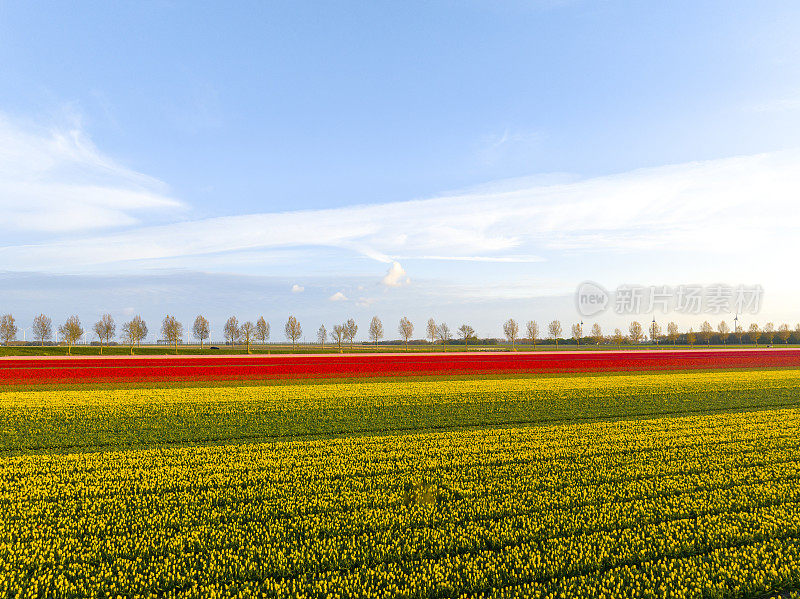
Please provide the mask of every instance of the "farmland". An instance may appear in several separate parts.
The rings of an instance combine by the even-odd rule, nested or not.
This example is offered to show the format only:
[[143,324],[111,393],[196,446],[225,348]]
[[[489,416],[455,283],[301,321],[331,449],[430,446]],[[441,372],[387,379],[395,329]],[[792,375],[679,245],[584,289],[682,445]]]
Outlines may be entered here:
[[[0,589],[4,594],[27,589],[21,596],[129,596],[132,588],[138,596],[372,596],[443,597],[467,595],[557,597],[747,597],[800,584],[798,409],[622,422],[204,447],[151,448],[142,450],[5,458],[0,469],[4,500],[0,531]],[[407,503],[404,484],[422,480],[436,483],[436,496],[430,504]]]
[[11,358],[0,360],[0,385],[96,383],[139,383],[145,381],[165,381],[278,380],[285,379],[420,376],[441,375],[484,375],[536,373],[648,371],[700,369],[765,368],[800,368],[800,349],[750,349],[719,350],[663,350],[615,351],[435,353],[336,355],[211,356],[149,357]]
[[158,443],[199,443],[425,429],[543,423],[654,416],[673,414],[799,406],[800,370],[772,371],[691,372],[638,374],[559,376],[541,378],[356,382],[325,382],[261,386],[161,387],[138,389],[97,388],[93,389],[8,391],[0,394],[3,433],[0,450],[45,450],[65,448],[131,446]]
[[800,588],[800,370],[782,369],[416,379],[273,381],[269,383],[9,388],[0,395],[0,596],[19,597],[605,597],[683,597],[758,598]]

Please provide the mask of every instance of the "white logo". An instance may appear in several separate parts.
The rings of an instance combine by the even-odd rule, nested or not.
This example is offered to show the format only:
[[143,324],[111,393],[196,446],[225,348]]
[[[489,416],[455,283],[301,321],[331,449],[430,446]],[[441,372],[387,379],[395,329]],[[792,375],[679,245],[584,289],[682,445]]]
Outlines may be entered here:
[[576,304],[578,312],[583,316],[590,317],[605,311],[608,307],[610,299],[608,292],[601,286],[592,282],[587,281],[579,284],[576,294]]

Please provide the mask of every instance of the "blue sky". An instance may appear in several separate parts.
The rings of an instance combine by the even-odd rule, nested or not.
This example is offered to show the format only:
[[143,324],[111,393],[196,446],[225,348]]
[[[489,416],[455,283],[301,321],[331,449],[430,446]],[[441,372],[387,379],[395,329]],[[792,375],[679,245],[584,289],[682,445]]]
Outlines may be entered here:
[[202,311],[219,325],[230,312],[249,319],[263,313],[276,324],[295,312],[309,331],[354,315],[365,322],[377,313],[390,325],[406,313],[422,327],[427,317],[473,324],[482,335],[498,335],[504,318],[575,321],[571,292],[587,278],[604,284],[761,283],[766,290],[762,320],[798,322],[794,265],[800,184],[800,7],[794,2],[475,2],[338,3],[0,3],[0,236],[0,308],[24,322],[43,309],[59,320],[74,312],[90,323],[106,310],[121,317],[138,310],[155,322],[168,310],[187,320]]

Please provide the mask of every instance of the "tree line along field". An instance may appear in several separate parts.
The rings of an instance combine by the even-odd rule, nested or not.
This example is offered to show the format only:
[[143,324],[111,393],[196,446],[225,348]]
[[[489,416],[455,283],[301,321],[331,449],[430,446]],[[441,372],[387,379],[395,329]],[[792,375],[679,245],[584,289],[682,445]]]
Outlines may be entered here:
[[[800,323],[793,329],[786,323],[767,322],[763,327],[754,321],[745,329],[736,316],[733,328],[723,319],[715,327],[706,319],[696,331],[691,327],[683,332],[673,320],[666,325],[666,331],[654,320],[645,327],[637,320],[630,321],[626,332],[617,327],[611,334],[605,334],[597,321],[588,329],[583,322],[573,323],[567,332],[558,319],[542,327],[534,320],[528,321],[523,330],[514,318],[507,319],[502,326],[504,338],[511,350],[527,342],[535,351],[537,344],[591,346],[638,347],[649,340],[650,345],[684,345],[693,347],[697,344],[726,346],[732,344],[772,345],[776,341],[784,345],[800,343]],[[139,314],[121,324],[118,336],[116,319],[107,312],[87,330],[76,314],[56,328],[48,315],[40,314],[34,317],[30,329],[32,338],[38,342],[39,348],[24,341],[21,345],[16,341],[20,328],[12,314],[0,315],[0,340],[6,348],[0,355],[55,355],[54,346],[63,346],[68,356],[83,339],[83,348],[96,345],[100,355],[119,339],[131,355],[144,344],[152,332],[143,318]],[[155,346],[168,345],[177,354],[181,345],[189,346],[189,352],[199,352],[219,350],[221,344],[233,351],[239,343],[248,354],[254,346],[261,351],[287,351],[270,343],[271,325],[262,315],[255,321],[240,322],[234,315],[228,318],[223,328],[224,343],[213,346],[210,321],[202,315],[198,315],[190,327],[171,315],[166,315],[161,322],[158,341]],[[438,343],[444,351],[449,345],[462,348],[503,345],[503,339],[479,339],[472,325],[464,323],[454,330],[445,322],[437,322],[432,318],[426,323],[424,336],[414,336],[415,326],[406,316],[400,319],[397,329],[399,339],[381,341],[386,337],[383,322],[375,315],[368,325],[367,337],[377,351],[381,344],[386,348],[402,345],[407,352],[410,346],[419,351],[426,346],[432,350]],[[355,348],[359,326],[353,318],[328,328],[322,323],[312,337],[316,344],[306,342],[301,323],[295,316],[289,316],[284,326],[284,334],[293,352],[300,346],[324,352],[326,344],[340,353],[348,346],[352,352]],[[189,332],[199,345],[199,350],[190,347]],[[91,333],[93,341],[89,345],[86,336]],[[154,352],[151,344],[145,352]],[[359,347],[363,350],[365,343],[358,342]]]
[[3,391],[0,398],[0,597],[51,597],[683,597],[758,598],[800,589],[800,391],[800,369],[466,379],[253,384],[246,386],[191,386],[51,388]]

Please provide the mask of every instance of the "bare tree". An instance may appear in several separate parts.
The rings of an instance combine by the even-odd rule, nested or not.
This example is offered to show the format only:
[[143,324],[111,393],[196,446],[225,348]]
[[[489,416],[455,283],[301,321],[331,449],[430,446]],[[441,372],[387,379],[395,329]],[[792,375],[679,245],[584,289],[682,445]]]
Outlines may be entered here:
[[327,340],[327,330],[324,324],[321,324],[317,332],[317,340],[323,350],[324,350],[325,343]]
[[346,325],[334,325],[333,329],[332,336],[333,341],[337,344],[340,354],[342,350],[342,344],[346,337]]
[[637,321],[633,321],[629,326],[629,333],[632,344],[638,345],[641,341],[644,335],[643,330],[641,324]]
[[345,323],[346,331],[346,336],[349,341],[350,346],[352,351],[355,336],[357,335],[358,327],[354,320],[355,319],[350,319]]
[[293,350],[296,346],[297,340],[302,337],[302,330],[301,326],[299,322],[294,316],[290,316],[285,326],[285,334],[287,338],[292,341]]
[[250,321],[246,321],[241,325],[239,329],[240,333],[240,337],[246,345],[246,350],[249,355],[250,352],[250,346],[255,336],[256,332],[256,326]]
[[131,321],[123,323],[121,328],[122,334],[122,340],[128,344],[130,348],[130,355],[134,355],[135,335]]
[[58,330],[60,337],[68,344],[68,355],[71,355],[71,348],[80,338],[83,334],[83,329],[77,314],[69,317],[63,325]]
[[437,326],[435,320],[431,318],[427,321],[426,330],[427,337],[430,341],[431,344],[434,344],[437,337]]
[[104,314],[98,322],[93,325],[93,330],[100,340],[100,353],[102,356],[103,350],[103,340],[105,340],[108,347],[110,339],[114,337],[116,330],[116,325],[113,317],[109,314]]
[[621,344],[625,341],[625,337],[620,328],[616,328],[613,336],[613,340],[616,345],[618,349],[621,349]]
[[369,337],[375,344],[376,350],[378,346],[378,342],[384,335],[384,331],[383,326],[381,320],[377,316],[373,316],[369,328]]
[[548,331],[551,337],[555,340],[556,348],[558,348],[558,342],[560,337],[562,333],[562,328],[561,324],[558,320],[554,320],[549,323],[548,327]]
[[596,345],[598,345],[602,342],[603,338],[602,327],[597,323],[592,324],[591,334],[592,338]]
[[752,323],[749,328],[748,332],[748,336],[751,342],[758,346],[758,341],[761,336],[761,331],[759,325],[756,323]]
[[660,325],[656,322],[652,320],[649,331],[651,341],[658,345],[658,342],[661,335],[661,329]]
[[778,335],[781,340],[786,344],[788,344],[788,341],[791,335],[791,331],[788,324],[783,324],[779,325],[778,331]]
[[408,351],[408,340],[412,337],[413,333],[414,327],[411,321],[406,317],[402,317],[399,323],[398,330],[399,333],[404,342],[406,351]]
[[178,344],[182,338],[183,334],[183,326],[173,315],[166,315],[162,321],[161,332],[162,337],[170,343],[174,345],[175,353],[178,354]]
[[52,338],[52,322],[50,318],[43,314],[40,314],[33,319],[32,329],[35,339],[39,340],[42,347],[44,346],[44,341]]
[[458,330],[459,334],[464,341],[465,345],[465,351],[468,347],[468,340],[475,335],[474,328],[466,324],[462,324]]
[[728,338],[730,334],[730,328],[727,323],[723,319],[718,325],[717,330],[719,334],[721,341],[726,346]]
[[503,326],[503,330],[506,337],[512,346],[512,351],[516,350],[515,349],[515,343],[518,336],[519,331],[519,327],[516,321],[512,318],[506,321]]
[[572,335],[573,339],[575,339],[578,346],[580,345],[580,341],[583,336],[583,328],[582,324],[573,324],[571,328]]
[[735,326],[735,334],[737,335],[740,346],[743,342],[744,329],[743,326],[736,323]]
[[710,340],[713,333],[713,328],[711,324],[706,320],[701,324],[699,333],[698,335],[701,341],[705,342],[708,345],[710,345]]
[[527,338],[533,346],[534,351],[536,347],[536,342],[538,338],[539,334],[539,327],[536,321],[528,321],[526,325],[526,333]]
[[210,325],[208,320],[203,315],[198,315],[194,321],[192,329],[194,337],[200,341],[202,351],[204,340],[208,339],[210,335]]
[[764,328],[764,336],[767,340],[768,344],[772,344],[776,333],[774,323],[768,321]]
[[270,326],[268,322],[267,323],[263,316],[260,316],[256,323],[256,333],[255,338],[263,344],[269,339],[270,331]]
[[690,327],[686,335],[686,340],[688,344],[692,347],[693,347],[696,341],[696,335],[692,328]]
[[7,347],[10,342],[15,340],[18,330],[17,326],[16,326],[14,317],[10,314],[4,314],[0,319],[0,338]]
[[231,316],[226,322],[224,326],[224,335],[226,343],[230,343],[232,345],[232,349],[235,349],[235,346],[240,337],[240,331],[238,319],[234,316]]
[[139,315],[135,315],[130,321],[123,324],[122,329],[124,339],[130,344],[130,352],[133,356],[133,346],[136,345],[138,347],[141,341],[146,337],[148,330],[145,322]]
[[442,323],[436,327],[436,335],[438,339],[442,342],[444,351],[446,351],[446,347],[447,343],[452,337],[449,327],[446,323]]
[[136,344],[137,348],[139,347],[141,342],[147,337],[148,332],[148,328],[145,322],[140,315],[135,315],[131,322],[135,323],[136,339]]
[[679,336],[679,329],[677,323],[670,321],[667,326],[667,336],[670,341],[675,345]]

